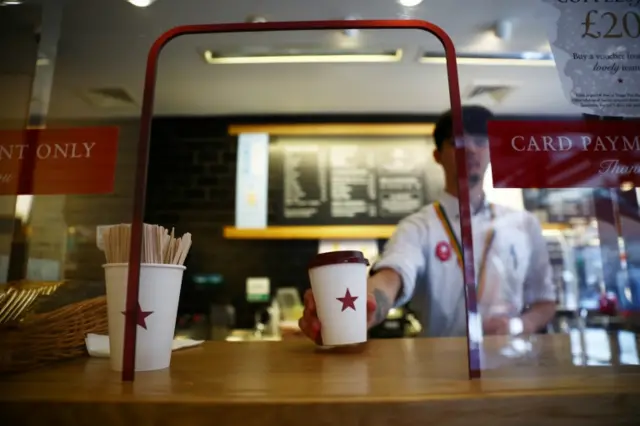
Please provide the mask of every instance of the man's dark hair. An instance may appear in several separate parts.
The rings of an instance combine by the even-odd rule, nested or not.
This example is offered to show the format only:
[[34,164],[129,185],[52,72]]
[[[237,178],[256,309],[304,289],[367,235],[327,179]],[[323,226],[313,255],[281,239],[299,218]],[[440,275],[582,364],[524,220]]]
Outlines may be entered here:
[[[487,127],[489,121],[494,118],[493,113],[486,108],[481,106],[472,106],[462,106],[463,123],[463,127],[466,134],[477,135],[488,135]],[[453,137],[453,126],[451,109],[440,116],[436,123],[433,135],[437,149],[440,150],[445,142]]]

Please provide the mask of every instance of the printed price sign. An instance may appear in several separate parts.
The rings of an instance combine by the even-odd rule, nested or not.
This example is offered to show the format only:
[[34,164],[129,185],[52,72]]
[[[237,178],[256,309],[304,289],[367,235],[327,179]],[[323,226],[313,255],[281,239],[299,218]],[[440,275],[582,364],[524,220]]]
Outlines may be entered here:
[[[618,39],[626,38],[631,39],[635,39],[640,37],[640,12],[632,10],[617,13],[611,11],[601,12],[595,9],[587,11],[583,24],[584,30],[582,37],[589,37],[595,39],[603,38]],[[634,0],[635,4],[640,4],[640,0]],[[596,28],[601,28],[606,31],[601,31]],[[637,56],[632,53],[631,56]]]
[[541,16],[547,27],[552,50],[563,89],[567,98],[584,113],[606,116],[631,117],[640,117],[640,0],[541,0]]
[[113,191],[118,141],[118,127],[94,127],[88,128],[54,129],[36,129],[5,131],[0,131],[0,195],[21,195],[90,194],[109,193]]

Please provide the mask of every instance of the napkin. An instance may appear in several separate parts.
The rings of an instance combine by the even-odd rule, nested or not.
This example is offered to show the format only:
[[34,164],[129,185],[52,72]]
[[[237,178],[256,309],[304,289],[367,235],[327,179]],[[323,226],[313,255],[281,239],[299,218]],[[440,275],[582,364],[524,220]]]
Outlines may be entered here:
[[[85,338],[85,342],[87,350],[90,356],[95,357],[110,357],[109,336],[93,334],[87,334]],[[174,339],[172,346],[172,351],[201,345],[204,341],[202,340],[181,339]]]

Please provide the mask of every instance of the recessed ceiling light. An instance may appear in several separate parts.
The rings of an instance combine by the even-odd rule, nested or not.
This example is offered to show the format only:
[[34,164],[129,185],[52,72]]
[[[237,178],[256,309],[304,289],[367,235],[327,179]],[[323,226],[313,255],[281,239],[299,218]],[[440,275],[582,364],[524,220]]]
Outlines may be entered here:
[[241,64],[245,65],[252,64],[277,64],[288,63],[292,64],[309,63],[380,63],[401,62],[403,55],[402,49],[398,49],[391,51],[351,52],[332,52],[312,51],[306,52],[296,49],[286,49],[285,52],[276,53],[276,52],[266,55],[261,54],[253,55],[240,54],[240,55],[215,53],[209,50],[204,51],[204,59],[206,63],[211,65],[222,64]]
[[420,4],[424,0],[398,0],[398,3],[403,6],[408,7],[414,7]]
[[127,0],[129,3],[135,6],[140,7],[142,8],[147,7],[154,3],[157,0]]

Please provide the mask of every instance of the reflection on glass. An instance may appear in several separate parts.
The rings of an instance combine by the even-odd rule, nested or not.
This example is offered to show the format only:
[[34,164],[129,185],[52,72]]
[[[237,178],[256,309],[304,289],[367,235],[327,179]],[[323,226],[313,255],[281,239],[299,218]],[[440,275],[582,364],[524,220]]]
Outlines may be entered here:
[[515,337],[510,340],[509,344],[503,347],[500,351],[501,355],[502,355],[508,358],[515,358],[524,356],[530,353],[533,347],[530,338]]
[[16,200],[15,209],[15,217],[25,223],[28,223],[31,214],[31,210],[33,202],[33,195],[19,195]]
[[[531,350],[531,343],[527,335],[531,332],[525,329],[521,317],[527,306],[538,302],[540,297],[550,297],[542,293],[548,284],[544,270],[531,270],[537,266],[532,263],[540,253],[544,252],[544,240],[534,238],[526,227],[527,222],[525,212],[509,210],[501,206],[493,206],[499,213],[493,221],[487,224],[485,230],[480,222],[474,223],[474,242],[478,241],[479,250],[474,255],[477,263],[479,308],[483,319],[484,334],[501,334],[509,336],[504,345],[499,351],[503,356],[510,358],[524,356]],[[531,282],[533,274],[539,288],[531,289]]]
[[637,337],[634,333],[626,331],[608,332],[602,329],[587,329],[583,330],[572,330],[570,334],[571,340],[571,347],[573,359],[573,364],[577,366],[600,366],[623,365],[640,365],[640,360],[638,349]]
[[521,211],[525,209],[523,196],[523,192],[521,189],[501,188],[493,188],[493,181],[491,164],[488,165],[485,177],[483,187],[487,201],[500,205],[511,208],[518,211]]

